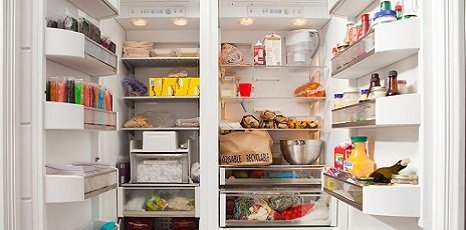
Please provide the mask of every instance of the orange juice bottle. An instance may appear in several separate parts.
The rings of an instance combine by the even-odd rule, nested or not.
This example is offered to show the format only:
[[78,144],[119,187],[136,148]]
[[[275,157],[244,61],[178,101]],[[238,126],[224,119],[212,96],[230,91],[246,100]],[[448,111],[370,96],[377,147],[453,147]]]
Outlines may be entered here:
[[370,159],[368,157],[366,153],[366,147],[367,137],[363,136],[353,136],[351,138],[354,145],[351,155],[345,162],[344,165],[345,171],[352,173],[355,177],[360,178],[367,177],[374,171],[375,163]]

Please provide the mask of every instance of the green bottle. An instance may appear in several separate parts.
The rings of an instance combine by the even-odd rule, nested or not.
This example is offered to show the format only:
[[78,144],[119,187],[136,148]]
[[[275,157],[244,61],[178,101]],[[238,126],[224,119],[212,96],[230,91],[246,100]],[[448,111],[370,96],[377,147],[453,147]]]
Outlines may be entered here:
[[373,182],[378,183],[390,183],[392,175],[397,174],[402,170],[407,167],[408,163],[409,165],[410,160],[406,158],[407,159],[400,160],[395,164],[389,167],[385,167],[379,168],[370,174],[369,177],[374,177]]

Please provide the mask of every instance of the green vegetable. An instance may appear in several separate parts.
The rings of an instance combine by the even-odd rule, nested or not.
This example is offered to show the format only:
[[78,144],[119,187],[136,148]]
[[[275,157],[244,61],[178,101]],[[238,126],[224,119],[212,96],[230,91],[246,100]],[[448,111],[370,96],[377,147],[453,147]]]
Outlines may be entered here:
[[246,217],[250,215],[251,213],[249,210],[250,205],[251,207],[251,199],[247,197],[238,197],[235,202],[234,213],[234,218],[238,220]]
[[289,208],[294,205],[297,201],[298,200],[294,197],[288,196],[277,196],[279,197],[275,197],[271,198],[269,203],[271,208],[276,211],[283,211]]

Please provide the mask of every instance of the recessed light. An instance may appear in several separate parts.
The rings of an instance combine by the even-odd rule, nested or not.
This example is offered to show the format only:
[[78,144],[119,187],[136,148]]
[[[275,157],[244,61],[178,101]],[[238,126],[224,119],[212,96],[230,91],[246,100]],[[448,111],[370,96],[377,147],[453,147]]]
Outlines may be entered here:
[[307,25],[309,21],[307,19],[301,18],[295,18],[297,19],[293,19],[291,22],[292,25],[297,26],[303,26]]
[[255,20],[251,18],[241,18],[239,21],[240,24],[244,26],[248,26],[254,24],[255,22]]
[[147,25],[148,23],[148,21],[144,19],[132,19],[131,21],[131,25],[132,24],[135,26],[142,27]]
[[177,18],[173,20],[173,24],[177,26],[184,26],[188,24],[188,20],[184,18]]

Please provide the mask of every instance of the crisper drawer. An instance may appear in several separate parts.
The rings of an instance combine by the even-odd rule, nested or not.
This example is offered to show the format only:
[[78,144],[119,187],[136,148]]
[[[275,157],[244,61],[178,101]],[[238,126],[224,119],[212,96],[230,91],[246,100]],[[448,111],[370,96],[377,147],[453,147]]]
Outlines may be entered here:
[[306,190],[302,189],[296,190],[283,190],[277,191],[264,191],[228,190],[221,190],[220,195],[220,227],[242,227],[265,226],[271,227],[288,226],[335,226],[336,222],[336,201],[329,196],[322,193],[318,190]]
[[187,153],[173,154],[159,154],[137,153],[131,153],[130,157],[131,169],[131,183],[189,183],[189,156]]
[[310,166],[288,165],[271,165],[273,166],[259,167],[245,167],[221,166],[220,171],[220,185],[255,185],[259,184],[268,185],[276,185],[281,184],[285,185],[296,184],[321,184],[321,178],[323,166]]
[[121,217],[199,217],[199,187],[118,187],[118,216]]

